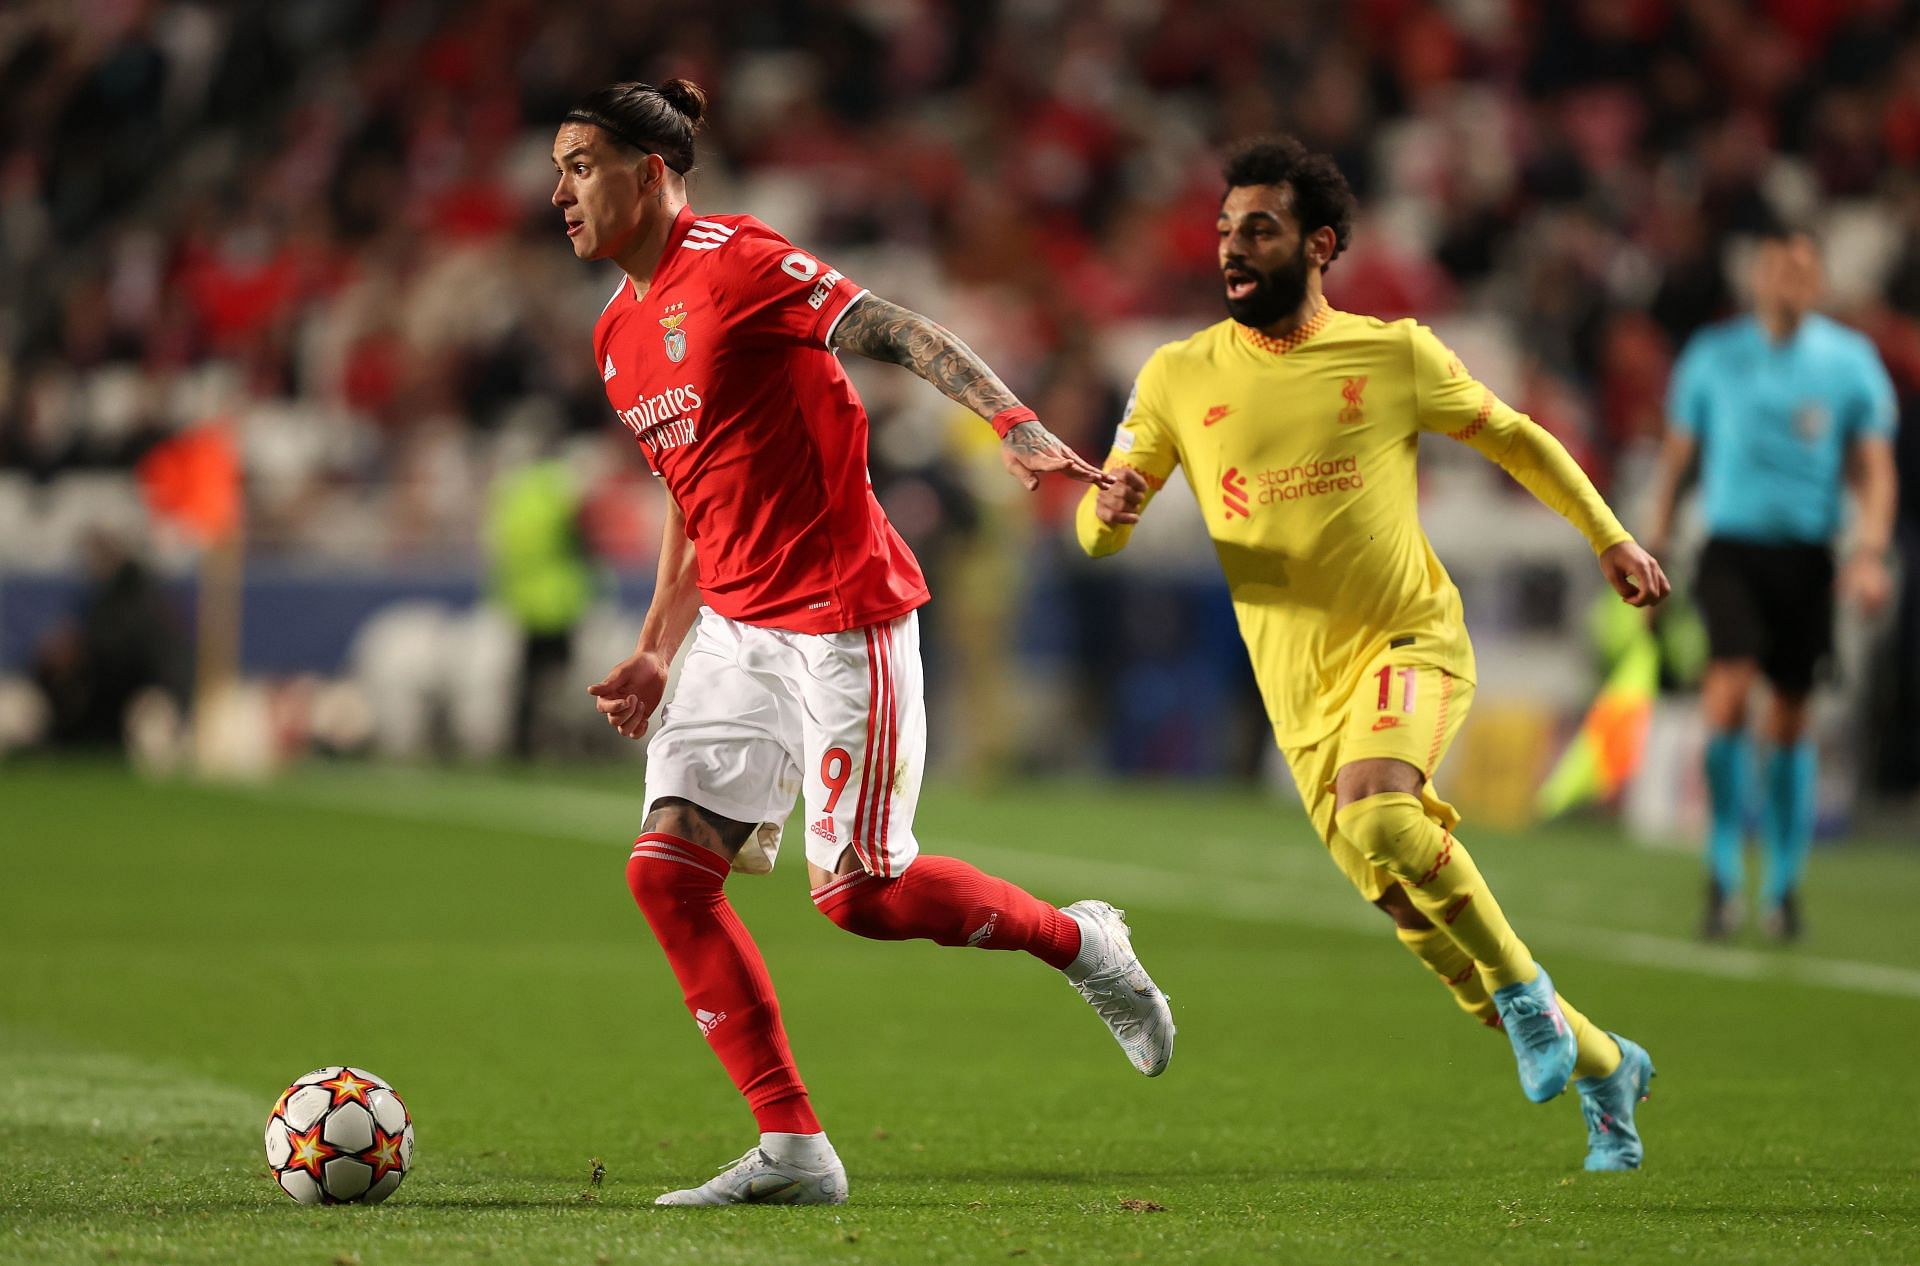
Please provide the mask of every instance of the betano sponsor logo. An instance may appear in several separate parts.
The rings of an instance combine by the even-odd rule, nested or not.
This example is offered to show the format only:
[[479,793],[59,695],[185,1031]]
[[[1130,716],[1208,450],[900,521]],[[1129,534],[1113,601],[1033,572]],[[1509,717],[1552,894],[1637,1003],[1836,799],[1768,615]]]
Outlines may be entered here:
[[838,269],[830,269],[815,286],[808,299],[809,307],[816,310],[821,308],[835,285],[845,277]]

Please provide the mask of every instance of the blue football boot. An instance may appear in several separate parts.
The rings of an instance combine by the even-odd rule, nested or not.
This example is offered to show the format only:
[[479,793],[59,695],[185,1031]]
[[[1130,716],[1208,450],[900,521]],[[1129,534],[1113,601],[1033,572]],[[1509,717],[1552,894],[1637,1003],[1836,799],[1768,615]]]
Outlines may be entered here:
[[1537,974],[1533,980],[1501,987],[1492,994],[1502,1025],[1510,1040],[1524,1093],[1534,1103],[1545,1103],[1562,1093],[1571,1077],[1577,1054],[1577,1042],[1557,999],[1555,989],[1545,969],[1536,963]]
[[1619,1172],[1637,1170],[1643,1161],[1643,1146],[1634,1120],[1636,1105],[1649,1097],[1651,1080],[1656,1071],[1647,1052],[1640,1045],[1614,1034],[1622,1060],[1612,1075],[1581,1078],[1575,1084],[1587,1126],[1589,1146],[1584,1167],[1589,1172]]

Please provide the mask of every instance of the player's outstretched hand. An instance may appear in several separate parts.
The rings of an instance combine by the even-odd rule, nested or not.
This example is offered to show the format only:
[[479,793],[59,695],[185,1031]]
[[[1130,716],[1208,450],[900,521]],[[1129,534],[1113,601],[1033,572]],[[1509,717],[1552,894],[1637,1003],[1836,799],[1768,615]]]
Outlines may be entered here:
[[663,696],[668,674],[669,663],[656,654],[643,652],[635,654],[614,667],[600,682],[588,687],[588,693],[596,698],[595,707],[623,737],[636,740],[644,734],[649,720]]
[[1058,472],[1070,478],[1104,488],[1111,484],[1111,477],[1089,463],[1037,421],[1027,421],[1012,427],[1002,441],[1001,454],[1006,469],[1031,492],[1039,487],[1041,473]]
[[1095,514],[1101,522],[1109,526],[1137,524],[1150,486],[1142,473],[1128,466],[1120,466],[1108,472],[1111,482],[1103,487],[1095,500]]
[[1601,554],[1599,560],[1603,575],[1623,600],[1635,607],[1652,607],[1665,599],[1671,591],[1670,583],[1654,556],[1631,539],[1612,546]]

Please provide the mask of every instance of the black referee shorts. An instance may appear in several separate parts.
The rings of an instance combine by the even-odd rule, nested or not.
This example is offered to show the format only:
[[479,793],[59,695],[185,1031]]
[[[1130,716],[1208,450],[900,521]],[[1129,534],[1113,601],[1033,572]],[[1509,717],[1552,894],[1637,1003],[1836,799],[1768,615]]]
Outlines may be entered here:
[[1829,546],[1798,544],[1771,545],[1715,537],[1709,540],[1700,555],[1695,593],[1707,630],[1711,659],[1756,659],[1764,676],[1782,693],[1804,695],[1812,689],[1818,671],[1833,647],[1835,561]]

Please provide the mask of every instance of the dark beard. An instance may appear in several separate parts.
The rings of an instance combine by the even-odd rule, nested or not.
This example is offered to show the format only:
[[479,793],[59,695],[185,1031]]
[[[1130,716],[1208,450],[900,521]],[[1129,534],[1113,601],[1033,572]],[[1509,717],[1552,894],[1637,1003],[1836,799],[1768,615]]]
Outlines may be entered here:
[[1299,309],[1307,297],[1308,264],[1305,255],[1303,238],[1293,258],[1272,272],[1264,273],[1247,265],[1247,270],[1258,278],[1255,290],[1244,299],[1224,298],[1231,318],[1240,323],[1258,329],[1274,324]]

